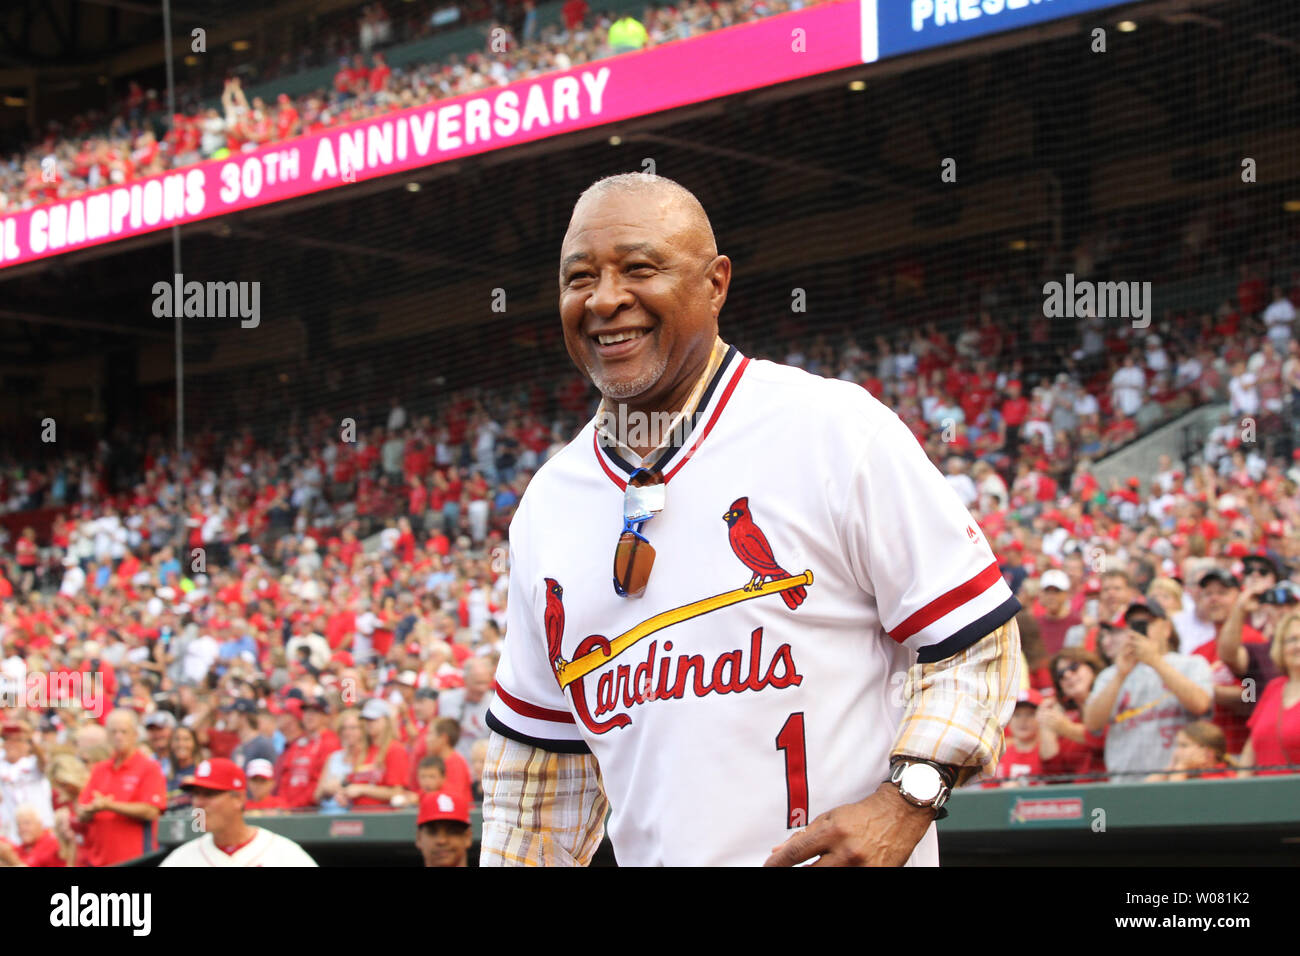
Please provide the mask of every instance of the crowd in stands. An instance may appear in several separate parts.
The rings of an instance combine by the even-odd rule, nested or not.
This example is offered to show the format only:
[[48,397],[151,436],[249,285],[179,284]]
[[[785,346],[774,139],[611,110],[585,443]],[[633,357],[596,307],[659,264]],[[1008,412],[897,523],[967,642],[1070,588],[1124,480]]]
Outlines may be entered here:
[[341,53],[331,88],[295,98],[281,92],[272,103],[244,94],[244,79],[236,73],[225,78],[218,106],[187,89],[178,100],[182,111],[169,118],[157,90],[145,90],[133,81],[112,117],[91,114],[48,127],[42,140],[0,165],[0,215],[177,168],[442,99],[495,87],[615,55],[655,46],[821,2],[817,0],[698,0],[647,9],[642,19],[592,11],[585,0],[569,0],[563,10],[563,27],[537,29],[534,0],[512,9],[502,2],[493,7],[483,51],[391,70],[381,49],[395,35],[381,3],[366,5],[361,17],[359,50]]
[[[531,475],[594,406],[588,384],[574,374],[513,404],[453,394],[431,415],[412,415],[397,399],[352,441],[342,441],[328,415],[270,448],[249,434],[200,433],[185,469],[184,551],[179,550],[174,459],[148,444],[131,488],[111,488],[100,459],[77,457],[0,473],[0,498],[9,508],[61,510],[44,541],[31,528],[5,542],[0,587],[0,670],[9,707],[3,711],[4,760],[0,762],[0,861],[63,860],[100,864],[141,852],[140,835],[160,811],[187,805],[182,783],[204,758],[230,757],[247,769],[254,811],[336,811],[415,806],[421,794],[444,788],[476,801],[494,676],[505,624],[507,522]],[[1003,341],[985,315],[952,339],[931,328],[863,350],[853,338],[788,347],[778,357],[813,372],[855,380],[895,407],[979,521],[1024,609],[1019,617],[1029,679],[1012,718],[998,776],[1013,784],[1092,779],[1177,779],[1284,772],[1300,765],[1300,457],[1287,440],[1265,446],[1259,435],[1288,436],[1300,409],[1300,360],[1293,321],[1264,323],[1277,298],[1252,314],[1218,316],[1231,336],[1187,320],[1113,337],[1098,330],[1100,357],[1089,352],[1090,324],[1082,324],[1075,368],[1028,388],[1017,378],[1026,343]],[[1164,416],[1143,414],[1166,401],[1176,410],[1208,400],[1231,401],[1231,420],[1212,430],[1190,465],[1162,459],[1155,474],[1100,483],[1091,458]],[[126,754],[163,788],[157,795],[110,796]]]

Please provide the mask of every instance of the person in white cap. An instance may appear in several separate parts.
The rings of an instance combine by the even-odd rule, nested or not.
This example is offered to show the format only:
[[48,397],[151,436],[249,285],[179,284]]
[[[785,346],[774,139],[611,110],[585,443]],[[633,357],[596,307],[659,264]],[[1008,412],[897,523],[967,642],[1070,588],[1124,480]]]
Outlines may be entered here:
[[159,866],[168,867],[316,867],[315,861],[294,841],[264,829],[250,825],[244,820],[246,775],[234,762],[222,757],[200,762],[194,776],[181,785],[192,794],[193,804],[204,832],[201,836],[182,845],[171,852]]
[[248,781],[248,801],[245,806],[245,811],[264,811],[287,810],[288,806],[284,798],[273,794],[275,781],[274,766],[272,761],[262,758],[256,758],[248,761],[245,771]]
[[1071,584],[1065,571],[1054,568],[1044,572],[1039,580],[1040,589],[1037,603],[1033,609],[1033,615],[1038,622],[1045,653],[1050,657],[1059,652],[1064,643],[1066,633],[1070,628],[1083,623],[1079,613],[1071,610]]

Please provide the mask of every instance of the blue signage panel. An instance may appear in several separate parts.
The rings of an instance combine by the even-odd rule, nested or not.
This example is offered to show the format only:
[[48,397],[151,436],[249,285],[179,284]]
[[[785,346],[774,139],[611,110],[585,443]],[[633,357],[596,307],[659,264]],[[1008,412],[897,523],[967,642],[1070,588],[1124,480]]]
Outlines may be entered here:
[[1122,5],[1116,0],[862,0],[863,60],[870,62],[1102,9]]

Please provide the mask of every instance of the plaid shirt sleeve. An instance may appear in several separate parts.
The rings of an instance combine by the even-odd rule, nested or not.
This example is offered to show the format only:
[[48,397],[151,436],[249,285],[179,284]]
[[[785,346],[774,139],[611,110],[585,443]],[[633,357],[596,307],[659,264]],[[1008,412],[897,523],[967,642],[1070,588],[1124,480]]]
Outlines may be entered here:
[[483,776],[483,827],[480,866],[587,866],[603,838],[608,805],[596,759],[588,754],[567,754],[551,752],[512,740],[494,732],[490,735]]
[[955,656],[933,663],[915,665],[909,671],[904,686],[905,712],[891,755],[912,756],[959,768],[957,785],[992,774],[1004,751],[1003,729],[1010,719],[1022,681],[1023,664],[1017,620],[1013,618]]

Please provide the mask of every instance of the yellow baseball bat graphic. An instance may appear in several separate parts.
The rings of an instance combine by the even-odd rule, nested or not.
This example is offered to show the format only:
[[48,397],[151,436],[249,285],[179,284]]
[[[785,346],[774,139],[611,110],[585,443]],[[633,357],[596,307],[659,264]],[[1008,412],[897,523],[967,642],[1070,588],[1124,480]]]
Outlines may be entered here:
[[562,689],[618,656],[644,638],[666,627],[736,603],[767,595],[777,594],[796,587],[813,584],[812,570],[806,570],[802,574],[769,582],[760,589],[748,590],[741,588],[709,597],[653,616],[613,639],[610,643],[609,653],[596,649],[574,660],[560,665],[556,672]]

